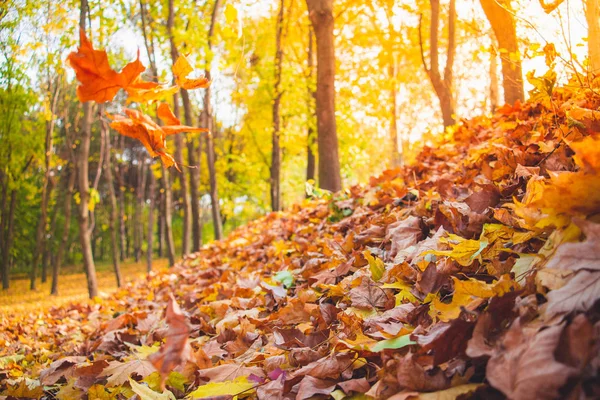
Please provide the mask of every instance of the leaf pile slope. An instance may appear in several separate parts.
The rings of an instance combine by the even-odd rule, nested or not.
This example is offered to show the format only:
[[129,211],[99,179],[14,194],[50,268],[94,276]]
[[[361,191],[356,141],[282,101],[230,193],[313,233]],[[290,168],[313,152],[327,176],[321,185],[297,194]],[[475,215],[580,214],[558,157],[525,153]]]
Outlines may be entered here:
[[367,184],[292,207],[289,211],[271,214],[233,232],[226,240],[211,243],[169,270],[154,274],[109,298],[87,305],[72,305],[36,315],[3,315],[0,332],[0,389],[5,396],[39,398],[164,398],[355,399],[502,398],[521,399],[594,398],[599,397],[600,335],[600,136],[594,123],[600,100],[592,91],[559,89],[547,103],[531,102],[501,109],[492,119],[482,117],[463,122],[437,145],[424,148],[413,167],[387,171]]

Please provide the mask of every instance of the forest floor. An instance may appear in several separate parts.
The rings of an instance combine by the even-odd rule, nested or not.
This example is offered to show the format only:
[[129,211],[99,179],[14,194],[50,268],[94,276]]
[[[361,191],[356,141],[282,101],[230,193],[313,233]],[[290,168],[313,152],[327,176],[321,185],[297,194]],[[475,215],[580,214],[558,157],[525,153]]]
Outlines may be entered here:
[[[10,283],[11,287],[7,290],[0,290],[0,314],[11,312],[25,312],[47,308],[53,306],[59,306],[73,302],[82,303],[88,298],[85,273],[82,266],[67,266],[62,269],[59,281],[59,295],[50,297],[51,277],[43,284],[39,278],[37,284],[37,289],[33,291],[29,290],[30,282],[29,277],[23,274],[15,276]],[[110,263],[97,264],[97,274],[100,296],[109,295],[117,289],[115,277]],[[146,273],[146,260],[138,262],[129,260],[121,264],[121,271],[125,284],[141,279]],[[167,267],[169,261],[165,258],[153,260],[153,268],[157,270]]]
[[[211,242],[168,269],[154,272],[101,299],[21,313],[0,313],[0,398],[71,399],[225,399],[313,400],[420,399],[599,399],[600,391],[600,95],[595,90],[573,87],[555,88],[552,79],[539,79],[528,103],[501,107],[492,118],[484,116],[462,121],[430,146],[424,146],[413,165],[386,171],[366,183],[333,194],[314,189],[312,199],[239,227],[223,240]],[[73,285],[85,288],[83,274]]]

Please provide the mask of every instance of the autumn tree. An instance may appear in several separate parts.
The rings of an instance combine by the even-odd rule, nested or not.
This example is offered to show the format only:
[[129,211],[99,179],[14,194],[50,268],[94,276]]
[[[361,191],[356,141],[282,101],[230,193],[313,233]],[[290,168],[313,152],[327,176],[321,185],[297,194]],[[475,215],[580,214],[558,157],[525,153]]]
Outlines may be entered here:
[[338,143],[335,114],[335,61],[333,0],[306,0],[310,20],[315,34],[316,44],[317,71],[316,100],[318,159],[318,174],[320,187],[331,191],[339,191],[342,185],[338,152]]
[[449,4],[448,19],[448,41],[445,66],[443,72],[443,76],[440,72],[439,57],[439,34],[440,12],[440,0],[430,0],[431,14],[429,49],[429,65],[427,62],[423,50],[423,44],[421,40],[421,52],[423,65],[439,100],[442,113],[444,128],[448,127],[456,124],[455,113],[455,103],[453,89],[453,69],[456,47],[456,15],[455,0],[450,0]]
[[497,41],[501,60],[502,78],[504,93],[504,101],[508,104],[513,104],[517,101],[524,102],[523,78],[521,62],[519,53],[518,40],[515,20],[513,12],[510,8],[510,0],[480,0],[481,5],[491,26]]

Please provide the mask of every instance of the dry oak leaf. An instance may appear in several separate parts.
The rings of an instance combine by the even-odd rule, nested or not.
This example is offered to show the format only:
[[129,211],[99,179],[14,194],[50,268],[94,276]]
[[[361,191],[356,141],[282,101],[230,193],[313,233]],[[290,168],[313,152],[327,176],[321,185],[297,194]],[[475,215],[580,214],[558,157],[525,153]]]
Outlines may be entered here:
[[127,381],[134,373],[143,378],[156,371],[156,370],[149,360],[137,359],[125,362],[117,361],[111,361],[108,366],[102,371],[101,376],[107,377],[107,382],[105,386],[112,387],[121,385]]
[[557,290],[550,291],[547,296],[548,301],[546,311],[547,315],[553,315],[564,312],[581,311],[586,311],[592,307],[594,303],[600,299],[600,272],[594,272],[582,270],[569,280],[566,285]]
[[150,355],[148,359],[162,376],[161,387],[167,376],[175,369],[184,365],[190,357],[192,350],[188,342],[188,337],[191,331],[191,328],[186,317],[172,295],[170,293],[166,313],[166,321],[169,326],[166,335],[166,342],[157,353]]
[[581,242],[571,242],[561,244],[547,264],[545,268],[552,268],[577,271],[582,270],[589,270],[600,271],[600,224],[594,223],[589,221],[576,219],[574,222],[582,231],[586,239]]
[[311,398],[317,395],[324,395],[328,396],[335,388],[336,384],[336,380],[324,380],[312,377],[313,376],[305,376],[300,383],[298,388],[298,392],[296,396],[296,400],[303,400]]
[[187,74],[188,75],[195,70],[194,69],[185,55],[181,55],[177,60],[173,66],[172,71],[175,78],[176,84],[180,87],[184,89],[189,90],[201,88],[207,88],[211,82],[207,78],[203,77],[194,79],[187,78]]
[[508,398],[516,400],[542,399],[553,399],[558,398],[558,391],[566,382],[568,378],[576,373],[575,369],[559,362],[554,358],[554,353],[559,342],[565,324],[551,326],[528,337],[518,320],[516,320],[504,337],[496,352],[488,362],[486,375],[491,385],[505,394]]
[[107,53],[102,50],[95,50],[83,30],[80,30],[80,45],[77,52],[70,53],[67,59],[70,65],[75,71],[77,79],[80,83],[77,89],[77,96],[81,102],[94,101],[100,103],[111,101],[121,87],[127,90],[138,78],[145,68],[139,59],[139,52],[136,60],[127,64],[119,74],[111,68],[108,61]]
[[[139,140],[146,148],[152,157],[160,156],[163,163],[168,167],[175,165],[177,167],[175,160],[170,154],[166,152],[166,137],[170,135],[185,132],[207,132],[207,129],[191,127],[179,124],[160,126],[148,116],[136,110],[130,109],[124,109],[125,113],[129,118],[117,115],[113,116],[108,115],[114,121],[109,125],[121,134]],[[178,121],[174,116],[171,118],[172,113],[166,104],[162,103],[159,107],[158,115],[165,123]]]

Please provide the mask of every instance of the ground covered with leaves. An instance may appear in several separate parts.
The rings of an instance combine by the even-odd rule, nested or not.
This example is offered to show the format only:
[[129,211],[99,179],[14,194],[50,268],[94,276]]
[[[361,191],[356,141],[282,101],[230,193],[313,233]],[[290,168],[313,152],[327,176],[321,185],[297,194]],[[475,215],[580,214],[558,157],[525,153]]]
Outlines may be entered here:
[[333,195],[312,191],[317,198],[284,212],[271,214],[232,233],[226,240],[213,243],[171,268],[94,303],[65,306],[38,313],[3,315],[0,324],[0,393],[9,398],[105,399],[244,398],[275,399],[452,399],[456,398],[579,399],[600,397],[600,138],[600,97],[590,89],[560,89],[553,91],[540,79],[531,102],[501,109],[492,119],[482,117],[463,122],[437,144],[424,148],[413,167],[386,171],[366,184]]

